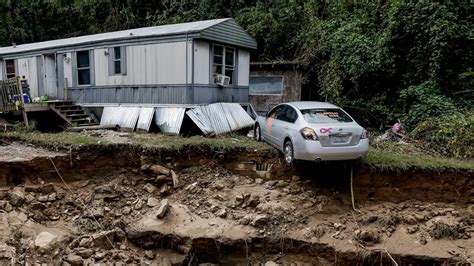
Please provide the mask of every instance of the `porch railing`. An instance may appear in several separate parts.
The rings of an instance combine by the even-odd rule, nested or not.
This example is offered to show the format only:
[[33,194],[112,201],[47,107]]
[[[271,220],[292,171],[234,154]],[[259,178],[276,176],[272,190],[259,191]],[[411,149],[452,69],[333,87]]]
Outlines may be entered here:
[[19,77],[12,78],[5,80],[0,80],[0,112],[6,112],[17,111],[21,110],[22,112],[25,124],[28,126],[28,121],[25,109],[24,108],[24,101],[23,92]]

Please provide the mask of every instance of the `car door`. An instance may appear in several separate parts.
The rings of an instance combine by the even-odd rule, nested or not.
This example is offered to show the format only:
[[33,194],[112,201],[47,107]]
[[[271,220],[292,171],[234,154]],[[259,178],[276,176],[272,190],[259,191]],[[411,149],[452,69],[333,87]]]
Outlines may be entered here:
[[285,106],[283,105],[278,105],[270,111],[265,119],[265,124],[261,126],[261,131],[264,138],[268,143],[273,145],[277,147],[278,143],[275,138],[274,135],[275,124],[278,124],[279,120],[278,119],[279,115],[281,117],[283,110]]
[[294,124],[297,119],[297,113],[295,109],[288,105],[284,105],[284,107],[277,118],[277,120],[274,124],[273,131],[274,138],[278,146],[282,149],[284,144],[283,142],[287,136],[293,136],[296,130],[294,127]]

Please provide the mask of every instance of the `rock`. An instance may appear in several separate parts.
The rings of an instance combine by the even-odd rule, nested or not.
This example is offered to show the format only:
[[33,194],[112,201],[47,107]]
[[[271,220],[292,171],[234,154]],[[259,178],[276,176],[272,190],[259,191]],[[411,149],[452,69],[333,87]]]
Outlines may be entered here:
[[74,266],[84,265],[83,264],[83,258],[77,255],[70,253],[64,260]]
[[147,202],[147,206],[152,207],[158,206],[160,204],[159,200],[153,197],[149,197],[151,198],[148,198]]
[[268,220],[266,215],[259,215],[255,216],[252,220],[251,223],[252,226],[259,226],[264,225],[266,224]]
[[57,199],[57,194],[56,193],[52,193],[48,195],[48,201],[51,201],[49,202],[54,201]]
[[176,173],[172,170],[170,170],[170,171],[172,178],[173,186],[174,188],[178,187],[179,183],[178,177]]
[[117,229],[102,231],[98,233],[91,235],[93,246],[96,247],[104,249],[108,249],[112,248],[110,242],[114,243],[115,242],[119,242],[123,240],[125,236],[125,234],[122,230],[117,228]]
[[259,185],[262,184],[263,184],[263,179],[261,178],[256,178],[255,181],[255,183]]
[[421,222],[425,221],[425,217],[426,219],[425,215],[417,213],[414,215],[415,219],[419,222]]
[[38,196],[37,200],[41,202],[47,202],[48,200],[48,196],[46,195],[42,195]]
[[29,185],[25,186],[25,192],[30,192],[37,193],[48,194],[56,191],[53,183],[47,183],[49,184],[39,185]]
[[235,198],[235,205],[237,206],[243,204],[244,200],[244,196],[242,195],[237,195]]
[[300,177],[295,175],[293,175],[291,179],[293,182],[297,182],[300,181]]
[[417,226],[414,226],[406,228],[406,230],[408,234],[412,234],[416,233],[419,229],[420,228],[416,225]]
[[193,193],[197,193],[200,189],[198,183],[199,182],[194,182],[196,183],[193,183],[189,185],[185,188],[185,190],[190,192]]
[[36,202],[32,204],[31,207],[32,210],[39,210],[41,211],[46,209],[47,208],[46,204],[38,202]]
[[[11,265],[16,265],[16,249],[3,243],[0,243],[0,263],[4,263]],[[9,263],[8,264],[4,259],[9,260]]]
[[130,214],[131,210],[132,209],[128,206],[127,206],[123,208],[122,213],[124,215]]
[[85,216],[85,217],[90,218],[100,219],[104,217],[104,212],[103,208],[99,207],[95,208],[92,208]]
[[257,206],[260,203],[260,199],[258,195],[252,195],[249,200],[248,202],[248,206],[253,208]]
[[245,215],[241,220],[240,218],[240,224],[245,225],[251,224],[250,223],[252,220],[252,216],[249,214]]
[[12,206],[8,201],[4,208],[4,211],[9,212],[13,211],[13,207]]
[[264,183],[264,186],[268,189],[273,189],[278,183],[278,181],[274,180],[270,180],[272,181],[268,181]]
[[156,179],[155,177],[155,182],[159,185],[164,184],[162,183],[172,182],[172,178],[169,177],[165,175],[157,175]]
[[5,200],[0,200],[0,209],[4,209],[7,204],[9,204],[9,202]]
[[94,250],[81,247],[79,248],[78,248],[74,250],[75,254],[76,254],[82,257],[83,258],[89,258],[94,254]]
[[266,266],[277,266],[278,264],[272,261],[268,261],[263,265]]
[[170,188],[167,183],[163,183],[165,184],[162,184],[159,190],[159,193],[162,194],[167,192]]
[[141,210],[143,207],[145,203],[143,200],[139,199],[135,205],[134,204],[134,209],[137,210]]
[[227,212],[226,209],[223,209],[219,210],[216,214],[217,216],[221,218],[225,218],[227,216]]
[[34,195],[33,195],[30,193],[29,193],[25,195],[25,201],[26,203],[30,203],[34,201],[35,199]]
[[156,217],[159,219],[163,218],[166,214],[170,206],[169,207],[169,203],[167,199],[165,199],[161,201],[161,204],[157,212],[156,213]]
[[81,239],[79,243],[79,247],[91,247],[93,243],[92,238],[88,237],[85,237]]
[[145,256],[146,258],[151,260],[155,258],[155,256],[154,252],[150,250],[146,250],[145,252]]
[[146,171],[152,172],[153,174],[158,175],[164,175],[169,176],[170,174],[170,170],[167,168],[163,166],[159,165],[151,165]]
[[372,244],[376,244],[380,242],[381,238],[378,232],[373,232],[375,231],[362,229],[360,230],[356,230],[355,232],[355,236],[356,240],[361,242],[365,244],[366,245]]
[[19,187],[16,187],[12,189],[14,190],[9,191],[8,194],[9,201],[11,205],[16,206],[20,205],[24,202],[25,198],[25,194],[23,188]]
[[52,248],[53,245],[55,244],[58,237],[55,235],[45,231],[44,232],[40,232],[36,237],[34,241],[35,246],[43,250],[44,251],[46,251]]
[[223,195],[221,194],[217,194],[213,197],[216,199],[220,201],[225,201],[225,199]]
[[152,192],[156,191],[156,187],[149,183],[147,183],[143,188],[149,193],[154,193]]
[[96,254],[95,252],[94,258],[97,260],[101,260],[108,254],[104,252],[97,252]]
[[415,216],[411,215],[406,215],[402,217],[403,220],[406,224],[413,225],[417,224],[417,218],[416,220]]

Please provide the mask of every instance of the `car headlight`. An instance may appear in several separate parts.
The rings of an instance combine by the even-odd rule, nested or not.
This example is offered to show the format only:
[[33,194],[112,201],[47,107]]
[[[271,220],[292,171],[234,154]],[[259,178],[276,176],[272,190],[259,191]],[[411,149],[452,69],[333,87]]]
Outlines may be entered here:
[[365,129],[363,129],[362,133],[360,138],[363,139],[367,139],[369,134],[368,135],[368,131]]
[[313,129],[308,127],[304,127],[306,128],[301,129],[300,132],[303,138],[307,140],[319,141],[318,137]]

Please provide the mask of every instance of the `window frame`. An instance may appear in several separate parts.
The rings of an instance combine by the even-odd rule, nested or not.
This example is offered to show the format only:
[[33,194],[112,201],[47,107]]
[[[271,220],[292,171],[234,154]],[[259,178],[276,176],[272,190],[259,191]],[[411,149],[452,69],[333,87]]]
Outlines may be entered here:
[[[272,96],[283,96],[284,84],[285,77],[282,75],[249,75],[249,95],[253,95]],[[252,77],[269,78],[267,77],[273,78],[273,77],[277,78],[281,78],[281,82],[280,93],[276,94],[266,93],[252,93],[250,90],[251,79]]]
[[[120,52],[121,51],[121,47],[113,47],[113,55],[112,59],[113,65],[113,74],[116,75],[121,75],[122,73],[122,56]],[[119,62],[119,66],[118,64],[119,70],[117,73],[117,67],[116,63]],[[120,55],[117,59],[117,50],[119,51],[119,55]]]
[[[6,59],[8,60],[4,60],[5,64],[5,75],[6,79],[15,78],[17,75],[16,68],[15,59]],[[11,66],[10,67],[13,67],[13,72],[9,72],[8,69],[9,71],[9,62],[11,62]],[[14,76],[11,76],[12,75]]]
[[[108,48],[108,75],[111,76],[115,76],[126,75],[127,73],[127,57],[126,46],[114,46]],[[115,66],[116,62],[120,62],[120,73],[117,73],[116,70]],[[118,60],[116,57],[116,49],[120,49],[120,57]]]
[[[227,77],[230,77],[230,80],[229,85],[237,85],[237,80],[236,73],[237,69],[236,65],[237,53],[237,48],[234,47],[217,44],[212,44],[211,47],[211,67],[210,71],[211,73],[212,83],[210,84],[216,84],[215,81],[215,76],[218,75],[222,75],[227,76],[226,73],[227,70],[232,71],[232,75]],[[217,63],[215,63],[214,59],[216,55],[215,52],[215,47],[222,47],[222,55],[218,55],[222,57],[222,62],[221,64]],[[232,65],[227,65],[226,62],[226,55],[228,50],[232,50],[233,57],[232,61]],[[221,73],[214,72],[214,66],[221,67]]]
[[[79,50],[81,51],[76,51],[75,55],[76,63],[76,73],[75,73],[77,78],[76,79],[77,86],[92,86],[92,78],[91,53],[95,50]],[[79,84],[80,78],[79,71],[83,71],[81,70],[89,70],[89,84]],[[78,57],[80,52],[87,52],[88,56],[87,55],[88,65],[87,67],[79,67],[79,62]]]

